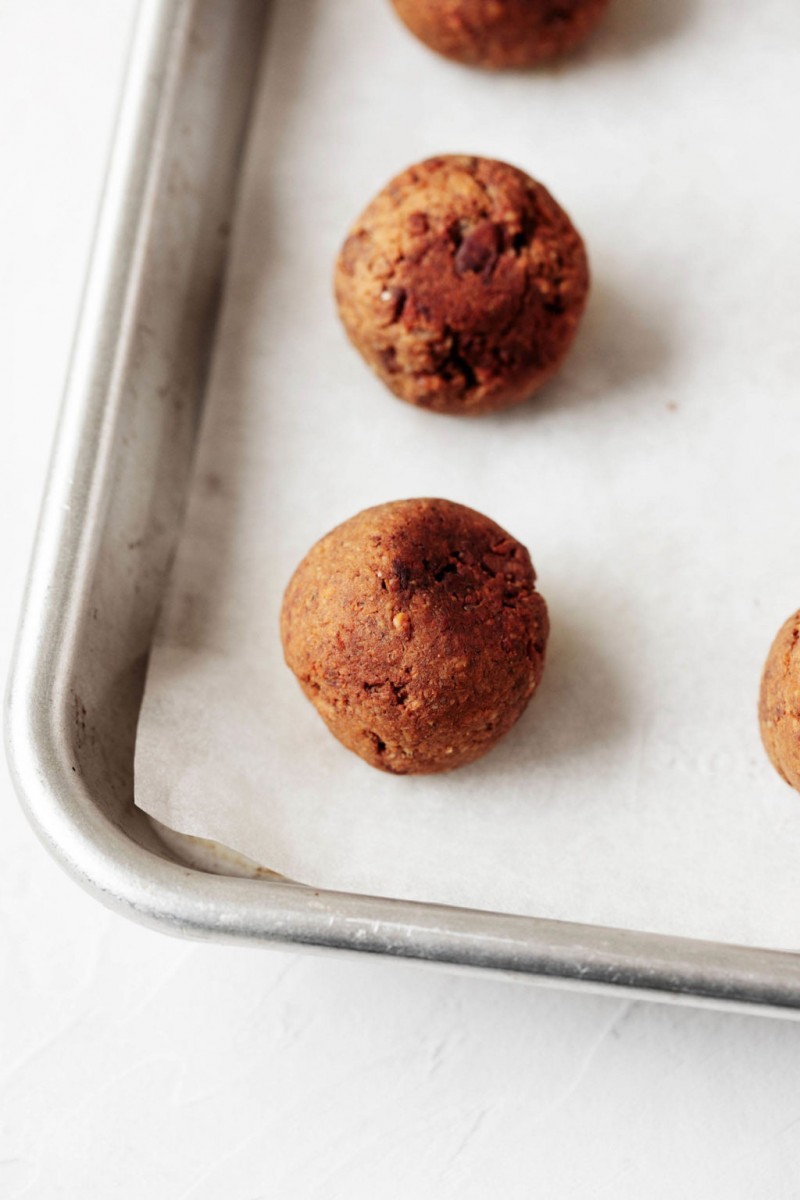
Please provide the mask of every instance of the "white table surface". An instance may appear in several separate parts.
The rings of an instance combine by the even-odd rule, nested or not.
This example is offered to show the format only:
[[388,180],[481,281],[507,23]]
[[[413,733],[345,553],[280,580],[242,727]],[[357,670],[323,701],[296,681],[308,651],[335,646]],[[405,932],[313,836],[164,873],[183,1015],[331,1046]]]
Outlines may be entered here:
[[[800,1196],[800,1024],[643,1004],[437,973],[403,965],[183,944],[139,928],[105,911],[63,875],[28,829],[4,773],[0,815],[0,1197],[207,1200],[379,1198],[601,1197],[659,1200],[717,1195],[774,1200]],[[0,591],[0,657],[7,664],[87,256],[129,28],[133,0],[0,0],[0,354],[6,383],[0,421],[3,587]]]

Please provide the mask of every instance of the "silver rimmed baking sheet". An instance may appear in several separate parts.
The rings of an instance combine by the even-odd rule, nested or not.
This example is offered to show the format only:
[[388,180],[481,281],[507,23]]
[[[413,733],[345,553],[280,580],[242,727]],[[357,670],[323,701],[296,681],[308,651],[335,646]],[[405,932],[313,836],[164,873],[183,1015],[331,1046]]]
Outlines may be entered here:
[[[541,893],[523,916],[444,907],[435,887],[417,903],[350,894],[193,872],[170,861],[131,804],[132,747],[146,655],[183,504],[227,235],[238,142],[250,97],[260,5],[145,5],[23,624],[9,728],[17,777],[33,820],[72,871],[116,906],[179,932],[368,950],[560,978],[793,1007],[798,978],[795,957],[759,948],[759,942],[791,948],[792,796],[776,788],[762,763],[747,703],[772,626],[792,602],[784,555],[791,530],[763,514],[787,511],[789,438],[784,369],[789,356],[777,298],[756,309],[775,335],[757,373],[745,351],[765,333],[743,295],[756,290],[784,214],[780,197],[759,229],[764,254],[731,260],[732,236],[760,195],[754,181],[730,191],[742,153],[767,155],[750,124],[738,131],[739,160],[728,142],[717,142],[718,189],[711,189],[683,144],[697,130],[668,120],[686,76],[703,58],[705,28],[639,16],[638,40],[613,23],[584,60],[534,81],[471,76],[470,127],[459,103],[468,78],[410,44],[381,60],[382,86],[397,95],[404,71],[413,70],[419,105],[434,114],[430,79],[440,71],[454,116],[394,123],[385,148],[387,121],[365,126],[374,99],[354,67],[340,62],[340,92],[306,102],[307,88],[332,84],[326,69],[343,6],[278,4],[270,29],[262,97],[249,143],[272,189],[262,220],[276,234],[286,231],[275,199],[309,154],[338,141],[338,166],[319,160],[317,210],[328,247],[369,192],[402,163],[470,136],[468,148],[515,160],[551,184],[587,236],[595,270],[595,302],[565,376],[533,411],[481,427],[430,434],[442,490],[482,506],[530,541],[562,638],[553,644],[551,693],[538,697],[549,760],[584,756],[586,792],[550,802],[550,822],[573,857],[564,874],[584,874],[606,859],[589,905],[557,908]],[[319,374],[314,385],[358,407],[344,421],[387,421],[381,488],[397,491],[396,459],[422,441],[425,418],[383,397],[314,306],[322,303],[316,280],[308,285]],[[665,778],[667,803],[636,874],[637,886],[662,903],[655,920],[612,905],[628,832],[644,838]],[[488,462],[509,458],[508,472],[525,471],[536,528],[504,496],[502,473],[464,474],[464,454],[448,455],[439,440],[480,440]],[[624,121],[637,90],[666,148],[632,155]],[[674,240],[687,214],[706,236],[692,243],[692,266],[704,283],[698,292]],[[641,692],[621,664],[614,632],[621,627],[640,649]],[[696,741],[678,701],[715,703],[708,735]],[[569,95],[568,69],[605,95],[614,115]],[[741,480],[756,471],[769,496],[744,509],[731,503]],[[626,766],[625,788],[596,777],[604,746]],[[330,519],[348,514],[355,498],[323,489]],[[717,943],[631,931],[634,922],[671,933],[713,933]],[[682,146],[685,175],[665,187],[665,161],[675,164]],[[634,601],[637,565],[654,625]],[[347,139],[335,131],[345,101],[354,105]],[[723,120],[708,97],[703,138]],[[359,53],[376,62],[376,34],[361,38]],[[242,373],[263,369],[257,338]],[[237,348],[225,345],[225,312],[214,368]],[[264,261],[255,264],[267,294],[276,277]],[[624,554],[612,554],[611,531],[625,527]],[[236,302],[236,261],[228,275],[228,311]],[[636,237],[630,230],[633,200],[644,216]],[[240,218],[257,204],[245,185]],[[740,308],[730,302],[730,278],[741,286]],[[316,112],[316,139],[299,123]],[[681,507],[673,510],[679,473],[684,473]],[[730,20],[717,5],[714,15],[734,37]],[[500,98],[514,120],[497,121]],[[733,912],[740,933],[720,928]],[[266,175],[271,130],[274,176]],[[651,556],[663,581],[654,592]],[[672,875],[678,845],[684,874]],[[724,57],[717,87],[728,86]],[[548,127],[555,106],[563,127]]]

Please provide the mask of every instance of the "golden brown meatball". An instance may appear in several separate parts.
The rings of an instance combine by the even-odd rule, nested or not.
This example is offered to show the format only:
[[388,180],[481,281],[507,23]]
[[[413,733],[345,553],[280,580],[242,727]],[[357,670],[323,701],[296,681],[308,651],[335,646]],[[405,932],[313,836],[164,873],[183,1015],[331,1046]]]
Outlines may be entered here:
[[417,406],[454,414],[475,414],[504,408],[525,400],[556,372],[572,342],[586,302],[589,278],[584,244],[569,218],[543,186],[514,167],[493,160],[464,156],[441,156],[409,168],[388,184],[366,208],[346,239],[336,264],[335,287],[339,313],[350,339],[375,372],[397,396]]
[[434,773],[458,767],[483,755],[509,730],[523,712],[542,676],[549,624],[545,602],[535,589],[535,575],[527,550],[490,519],[462,505],[439,499],[415,499],[384,504],[361,512],[322,538],[300,563],[286,590],[280,619],[285,660],[335,737],[373,766],[395,774]]
[[764,669],[761,684],[759,706],[759,719],[762,739],[768,755],[779,774],[796,789],[800,790],[800,610],[784,623],[771,646]]
[[538,65],[573,50],[591,33],[608,6],[608,0],[392,0],[396,11],[409,30],[431,49],[461,63],[489,68],[525,68]]

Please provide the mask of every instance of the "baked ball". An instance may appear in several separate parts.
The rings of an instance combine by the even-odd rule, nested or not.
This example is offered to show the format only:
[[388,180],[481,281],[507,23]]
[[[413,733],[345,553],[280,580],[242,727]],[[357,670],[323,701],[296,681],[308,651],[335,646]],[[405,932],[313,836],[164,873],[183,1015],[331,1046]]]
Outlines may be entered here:
[[391,0],[398,14],[409,30],[434,51],[465,64],[497,69],[532,67],[571,51],[590,34],[608,6],[608,0]]
[[770,760],[783,779],[800,791],[800,610],[784,623],[771,646],[762,677],[759,704],[759,719],[762,739]]
[[375,372],[399,398],[424,408],[455,414],[476,414],[501,409],[525,400],[556,372],[572,342],[588,296],[588,264],[582,240],[564,211],[544,187],[519,170],[499,161],[467,156],[440,156],[410,167],[390,182],[365,209],[344,243],[336,265],[335,288],[339,313],[349,338]]
[[281,633],[286,661],[333,734],[348,748],[380,770],[403,775],[441,772],[471,762],[490,750],[520,717],[542,677],[549,624],[545,602],[535,589],[535,575],[527,549],[491,520],[467,507],[440,499],[415,499],[384,504],[361,512],[326,535],[307,554],[286,588],[281,615]]

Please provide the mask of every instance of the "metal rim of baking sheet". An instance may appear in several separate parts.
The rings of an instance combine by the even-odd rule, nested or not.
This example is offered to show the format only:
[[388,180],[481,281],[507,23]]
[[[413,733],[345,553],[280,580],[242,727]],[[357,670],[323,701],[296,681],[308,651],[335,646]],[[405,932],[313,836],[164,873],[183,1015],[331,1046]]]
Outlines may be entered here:
[[[189,868],[139,825],[132,828],[132,729],[115,746],[113,725],[102,731],[103,711],[140,700],[146,653],[178,528],[175,497],[161,514],[147,456],[136,462],[138,395],[152,391],[153,372],[168,367],[173,371],[161,408],[170,410],[185,445],[182,470],[168,470],[174,487],[185,484],[225,257],[225,241],[268,5],[260,0],[144,0],[139,4],[102,207],[27,589],[7,704],[6,735],[12,774],[26,813],[45,844],[72,876],[111,908],[164,932],[201,940],[345,950],[489,971],[534,981],[755,1012],[792,1015],[800,1009],[800,956],[792,953],[603,927],[317,890],[272,878],[234,878]],[[191,242],[194,264],[177,271],[175,316],[147,329],[143,313],[171,301],[164,263],[188,261]],[[149,536],[137,538],[119,526],[136,507]],[[176,331],[193,364],[177,373]],[[109,656],[116,655],[113,690],[100,687]],[[122,791],[125,801],[111,803],[107,793]],[[103,586],[104,605],[89,610]]]

